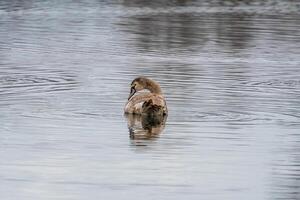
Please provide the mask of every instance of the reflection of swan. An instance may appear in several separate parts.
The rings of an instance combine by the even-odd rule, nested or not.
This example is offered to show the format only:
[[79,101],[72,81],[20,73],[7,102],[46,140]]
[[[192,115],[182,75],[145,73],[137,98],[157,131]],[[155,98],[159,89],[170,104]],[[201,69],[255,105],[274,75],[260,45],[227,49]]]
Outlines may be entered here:
[[[134,79],[131,84],[131,89],[127,104],[125,106],[124,112],[127,113],[137,114],[139,115],[160,116],[167,115],[167,108],[166,103],[161,90],[159,84],[152,80],[145,77],[139,77],[135,79]],[[135,95],[135,93],[145,89],[150,91],[147,93],[140,93]]]
[[167,117],[166,115],[154,116],[140,115],[129,114],[125,115],[127,119],[130,137],[132,139],[149,139],[157,137],[164,129]]

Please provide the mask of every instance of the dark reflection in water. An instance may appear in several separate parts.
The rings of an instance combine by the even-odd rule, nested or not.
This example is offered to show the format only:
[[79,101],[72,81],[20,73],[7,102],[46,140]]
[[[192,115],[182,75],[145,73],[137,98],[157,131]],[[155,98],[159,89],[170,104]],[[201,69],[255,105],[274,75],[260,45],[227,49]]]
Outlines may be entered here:
[[124,0],[123,3],[124,5],[132,7],[152,7],[157,8],[171,6],[182,6],[186,5],[186,2],[192,2],[188,0],[181,0],[163,1],[155,0],[151,1],[143,0]]
[[146,115],[141,115],[143,116],[128,114],[125,116],[127,120],[130,138],[133,140],[140,140],[147,139],[145,140],[156,138],[161,134],[165,127],[166,119],[167,121],[167,116],[160,116],[150,117]]
[[[225,15],[221,13],[217,14],[213,13],[175,13],[164,12],[145,15],[134,15],[120,20],[121,30],[128,32],[136,36],[137,48],[140,51],[146,52],[159,51],[171,53],[197,52],[205,50],[205,48],[209,48],[211,44],[215,44],[225,49],[225,52],[234,52],[243,50],[251,46],[251,41],[253,32],[252,21],[252,14],[243,14],[237,13]],[[128,4],[132,5],[131,0]],[[127,5],[125,0],[125,5]]]
[[122,1],[124,5],[132,7],[144,7],[163,8],[168,7],[173,6],[171,7],[192,6],[239,6],[240,4],[247,5],[257,5],[264,6],[269,4],[273,2],[271,2],[260,0],[213,0],[209,1],[201,0],[203,1],[195,0],[173,0],[165,1],[155,0],[151,1],[143,0],[126,0]]
[[227,48],[233,51],[237,51],[237,52],[250,47],[251,45],[252,40],[253,36],[253,32],[250,30],[254,27],[252,27],[252,15],[238,14],[231,14],[226,17],[219,16],[217,18],[215,30],[217,37],[216,43],[220,45],[221,46],[225,45],[224,46],[228,45],[228,47]]
[[[195,21],[195,18],[185,14],[174,14],[176,15],[164,14],[165,15],[157,14],[159,15],[141,16],[135,16],[123,19],[120,23],[122,26],[122,30],[127,31],[133,34],[137,35],[137,47],[140,51],[145,52],[150,52],[159,50],[162,51],[178,52],[179,51],[196,51],[199,47],[199,45],[203,46],[208,40],[206,35],[205,28],[201,22],[202,21]],[[195,37],[196,35],[200,34],[200,37]]]
[[[86,199],[90,197],[101,199],[244,199],[299,199],[300,86],[300,45],[300,2],[292,0],[160,0],[84,1],[52,1],[44,0],[14,1],[2,0],[0,5],[0,191],[2,199]],[[139,75],[149,76],[160,83],[168,105],[168,119],[148,120],[143,117],[129,116],[124,123],[123,108],[128,95],[128,84]]]

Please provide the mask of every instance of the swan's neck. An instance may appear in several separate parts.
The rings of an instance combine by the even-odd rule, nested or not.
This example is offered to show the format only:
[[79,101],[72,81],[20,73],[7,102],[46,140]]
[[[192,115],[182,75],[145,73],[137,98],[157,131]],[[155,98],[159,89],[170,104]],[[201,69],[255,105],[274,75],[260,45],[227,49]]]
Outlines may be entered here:
[[148,80],[147,83],[146,87],[151,93],[160,94],[162,93],[160,86],[155,82],[151,80]]

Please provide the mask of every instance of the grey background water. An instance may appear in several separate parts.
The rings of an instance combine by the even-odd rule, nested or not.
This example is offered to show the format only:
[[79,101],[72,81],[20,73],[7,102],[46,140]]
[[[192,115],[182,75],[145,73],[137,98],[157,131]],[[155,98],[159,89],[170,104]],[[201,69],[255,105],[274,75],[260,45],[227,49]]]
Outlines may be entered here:
[[[158,1],[127,0],[119,1],[17,1],[0,1],[0,193],[1,199],[11,200],[29,199],[151,199],[300,199],[300,56],[300,2],[291,0],[244,1],[232,0],[196,1],[188,0]],[[164,131],[157,137],[148,140],[130,139],[126,120],[123,115],[123,107],[128,96],[130,83],[137,75],[144,75],[155,79],[161,84],[168,104],[169,114]]]

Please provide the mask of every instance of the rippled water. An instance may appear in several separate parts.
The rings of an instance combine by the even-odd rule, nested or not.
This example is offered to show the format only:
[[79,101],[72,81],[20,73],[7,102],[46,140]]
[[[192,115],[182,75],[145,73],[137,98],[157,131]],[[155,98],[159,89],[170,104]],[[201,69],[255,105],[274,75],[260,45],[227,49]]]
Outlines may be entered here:
[[[300,181],[300,2],[291,0],[245,1],[230,0],[198,1],[187,0],[161,1],[126,0],[114,1],[0,1],[0,8],[0,185],[1,199],[195,199],[300,199]],[[155,130],[155,134],[132,137],[131,124],[142,123],[139,128],[145,127],[143,121],[134,119],[127,120],[123,115],[123,108],[129,93],[129,83],[138,75],[150,76],[161,84],[168,104],[169,114],[167,121]]]

